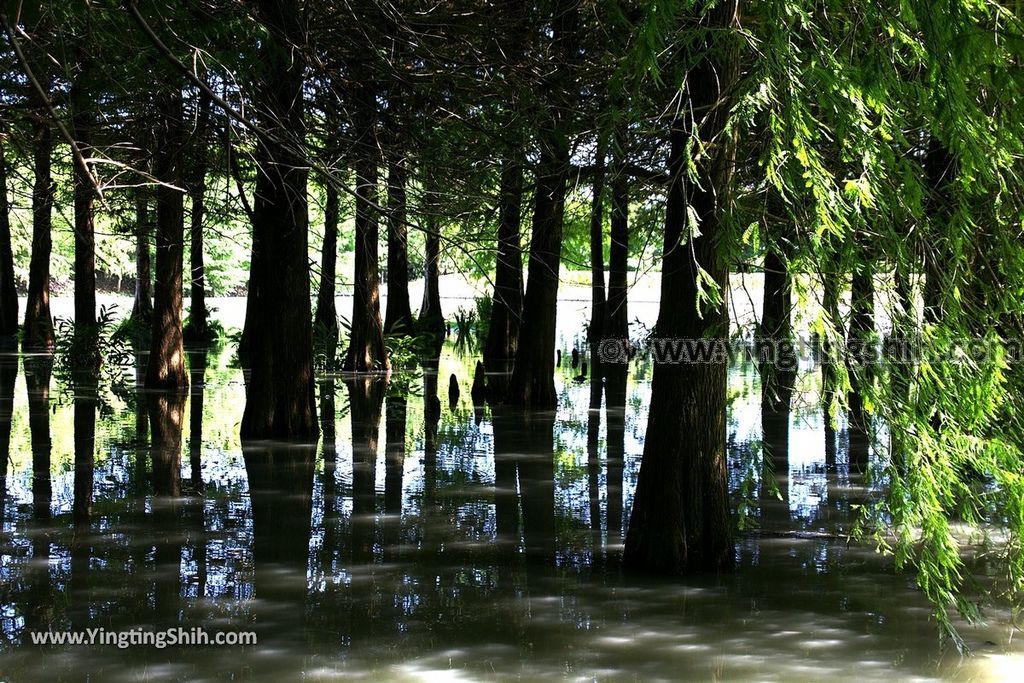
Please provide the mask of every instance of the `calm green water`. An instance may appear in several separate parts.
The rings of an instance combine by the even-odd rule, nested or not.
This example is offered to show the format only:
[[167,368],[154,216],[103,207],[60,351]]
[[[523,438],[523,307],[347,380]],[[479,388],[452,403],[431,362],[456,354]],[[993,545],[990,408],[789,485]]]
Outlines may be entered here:
[[[868,545],[846,542],[856,504],[870,504],[882,483],[872,475],[876,454],[850,451],[844,432],[828,437],[812,401],[767,429],[775,448],[774,477],[781,500],[772,494],[758,455],[762,431],[757,376],[746,366],[731,373],[730,474],[737,506],[746,501],[752,530],[737,536],[735,574],[659,581],[621,575],[617,561],[638,473],[649,397],[649,368],[637,366],[629,381],[625,406],[589,410],[589,387],[567,366],[559,376],[560,404],[554,416],[473,409],[468,390],[474,358],[447,347],[437,371],[370,397],[335,376],[320,381],[320,400],[334,416],[334,434],[310,449],[274,443],[243,452],[237,436],[245,386],[227,348],[189,357],[194,373],[191,394],[183,406],[181,446],[153,448],[143,393],[70,395],[53,379],[48,398],[29,390],[25,371],[36,372],[38,360],[4,356],[8,375],[17,366],[13,393],[0,377],[0,419],[11,428],[0,537],[0,681],[259,680],[738,680],[906,679],[1019,680],[1024,654],[999,606],[990,607],[986,626],[962,626],[972,657],[941,648],[928,606],[906,577]],[[31,631],[162,629],[177,627],[256,632],[258,645],[189,647],[32,646]],[[461,399],[449,406],[447,387],[452,372],[460,377]],[[84,415],[96,414],[95,442],[89,443]]]

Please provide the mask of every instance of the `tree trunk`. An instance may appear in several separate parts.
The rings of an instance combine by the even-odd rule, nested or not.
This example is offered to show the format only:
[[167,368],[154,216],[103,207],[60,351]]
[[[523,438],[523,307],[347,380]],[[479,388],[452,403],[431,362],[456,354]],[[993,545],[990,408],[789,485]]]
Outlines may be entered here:
[[487,338],[483,354],[483,360],[486,371],[495,374],[488,380],[488,389],[493,399],[501,399],[507,387],[508,375],[517,350],[521,320],[523,292],[523,275],[520,231],[523,184],[523,172],[522,163],[517,154],[509,154],[502,167],[499,194],[499,215],[494,290]]
[[355,269],[350,341],[344,364],[344,370],[355,372],[386,371],[389,365],[384,342],[380,308],[378,256],[378,218],[376,209],[378,176],[378,146],[376,142],[376,100],[371,88],[363,83],[359,101],[360,150],[356,164]]
[[149,202],[144,188],[137,188],[135,197],[136,261],[136,283],[132,316],[148,323],[152,314],[152,280],[150,246],[151,233],[149,207]]
[[190,244],[191,279],[190,328],[194,334],[202,338],[208,338],[208,312],[206,304],[203,224],[205,209],[206,176],[208,160],[208,147],[207,132],[209,124],[211,100],[205,93],[200,93],[196,127],[192,147],[193,154],[191,176],[188,189],[191,201]]
[[779,225],[768,227],[772,231],[764,259],[764,293],[761,324],[759,330],[758,349],[762,391],[761,400],[763,412],[789,411],[796,375],[796,361],[793,345],[792,320],[792,280],[788,269],[789,247]]
[[[628,324],[628,266],[629,244],[629,178],[625,169],[625,151],[618,151],[619,158],[616,163],[615,175],[611,182],[612,208],[610,231],[609,278],[608,299],[606,309],[605,333],[610,338],[622,340],[623,344],[628,344],[629,333]],[[624,145],[624,140],[618,144]]]
[[339,327],[336,303],[336,279],[338,226],[340,213],[338,189],[326,178],[324,182],[326,198],[324,232],[322,252],[321,272],[314,325],[314,333],[318,347],[329,361],[329,366],[333,366],[338,341]]
[[409,278],[408,271],[408,240],[406,220],[406,191],[407,171],[405,159],[400,156],[391,160],[389,164],[388,189],[388,236],[387,277],[388,295],[384,329],[387,334],[411,335],[413,331],[413,322],[408,289]]
[[[875,330],[874,321],[874,292],[871,263],[866,250],[859,248],[860,255],[859,264],[853,272],[851,286],[851,317],[848,335],[848,358],[851,389],[848,398],[851,428],[867,430],[867,417],[864,407],[864,387],[872,381],[874,368],[873,335]],[[861,234],[858,239],[862,242],[868,238]]]
[[[728,355],[720,352],[703,364],[655,364],[646,441],[622,560],[627,567],[664,574],[728,568],[733,564],[732,528],[727,488],[726,445],[726,379]],[[688,99],[681,117],[672,123],[660,311],[655,333],[660,338],[708,338],[711,343],[722,344],[729,338],[727,300],[729,268],[722,246],[729,240],[725,215],[729,207],[734,159],[734,139],[725,128],[733,85],[738,77],[738,45],[735,39],[739,0],[727,0],[708,12],[709,34],[707,49],[715,48],[690,69],[686,82]],[[697,180],[691,183],[687,171],[688,141],[698,135],[706,155],[696,163]],[[704,268],[718,290],[719,300],[699,301],[698,268]],[[699,237],[690,222],[690,211],[699,219]],[[693,120],[695,111],[703,114],[700,121]]]
[[251,333],[251,371],[241,429],[242,439],[304,439],[317,437],[308,251],[307,178],[306,161],[288,140],[303,140],[305,129],[303,95],[304,60],[291,46],[304,44],[302,13],[294,0],[262,0],[258,6],[260,20],[269,30],[269,37],[262,45],[262,60],[265,70],[259,83],[260,101],[265,109],[262,127],[266,132],[259,144],[261,172],[257,175],[254,223],[255,293],[259,312]]
[[54,335],[49,301],[50,295],[50,262],[52,246],[52,210],[56,187],[51,174],[51,158],[53,145],[51,128],[46,121],[41,121],[37,127],[34,149],[33,223],[32,249],[29,272],[29,283],[24,326],[23,349],[28,350],[41,350],[52,349],[54,345]]
[[[83,163],[74,164],[74,299],[75,337],[80,349],[95,347],[97,341],[96,308],[94,202],[97,195],[88,170]],[[91,155],[92,123],[88,94],[80,82],[84,75],[71,85],[70,99],[73,133],[76,142],[83,155]],[[98,365],[99,358],[95,356],[91,364]]]
[[423,206],[426,228],[425,241],[424,288],[418,323],[420,333],[427,337],[428,357],[435,358],[439,356],[445,337],[445,323],[440,301],[439,280],[441,241],[440,236],[439,203],[433,178],[429,175],[424,179],[425,186]]
[[554,8],[551,31],[554,51],[557,56],[556,67],[541,88],[548,94],[546,119],[537,134],[540,151],[538,165],[527,284],[524,299],[521,333],[507,398],[511,404],[552,410],[557,404],[554,381],[557,305],[567,174],[570,156],[567,128],[571,122],[569,101],[575,103],[576,91],[570,68],[577,57],[577,37],[579,9],[575,2],[557,2]]
[[7,183],[7,165],[4,157],[3,138],[0,138],[0,337],[16,337],[18,330],[18,299],[15,282]]
[[[835,426],[836,422],[836,393],[838,386],[837,367],[838,355],[834,347],[834,343],[827,332],[822,341],[822,396],[824,419],[826,423]],[[829,265],[829,270],[822,273],[822,310],[831,325],[839,325],[839,300],[838,281],[839,275],[834,271],[837,266],[834,262]]]
[[589,230],[591,266],[591,292],[592,306],[590,323],[588,333],[588,340],[591,349],[592,363],[595,375],[599,375],[598,371],[600,356],[595,352],[599,341],[605,336],[607,295],[605,284],[603,213],[606,153],[604,136],[599,134],[595,156],[595,169],[592,187],[592,198]]
[[156,137],[158,141],[154,162],[155,175],[163,183],[157,187],[156,273],[150,352],[146,376],[146,389],[183,389],[188,387],[188,376],[185,366],[182,326],[184,227],[184,198],[181,192],[170,185],[180,187],[182,178],[180,159],[183,143],[182,103],[180,93],[164,95],[160,103],[161,129]]
[[606,391],[610,408],[613,394],[624,401],[627,381],[629,352],[628,301],[629,205],[629,179],[625,169],[625,134],[621,131],[616,137],[618,150],[616,154],[615,174],[612,180],[611,195],[612,207],[610,233],[608,301],[606,305],[604,331],[611,344],[621,345],[621,352],[617,354],[617,362],[605,363],[600,354],[594,354],[600,365],[595,364],[594,372],[600,371],[606,378]]
[[567,141],[558,135],[551,135],[542,149],[538,172],[530,251],[528,279],[524,300],[521,333],[507,398],[511,404],[552,410],[557,404],[554,382],[557,304],[566,184],[566,172],[569,151]]

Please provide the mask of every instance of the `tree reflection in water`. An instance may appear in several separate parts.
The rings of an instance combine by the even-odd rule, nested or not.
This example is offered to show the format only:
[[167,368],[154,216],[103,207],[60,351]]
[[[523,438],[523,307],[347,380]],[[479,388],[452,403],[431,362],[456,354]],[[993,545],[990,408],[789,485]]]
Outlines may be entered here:
[[[3,673],[17,680],[49,680],[88,671],[177,681],[197,678],[292,679],[301,670],[328,678],[355,675],[376,679],[413,678],[448,672],[471,678],[551,678],[571,671],[593,678],[757,677],[767,666],[798,679],[823,672],[881,679],[899,675],[947,674],[957,662],[941,658],[924,601],[867,546],[847,545],[842,533],[868,494],[856,464],[868,456],[845,452],[841,425],[834,457],[827,453],[820,416],[762,414],[737,404],[735,415],[760,415],[763,425],[743,417],[729,466],[741,471],[744,433],[763,440],[779,475],[797,474],[784,490],[788,503],[762,499],[763,528],[738,537],[736,575],[663,581],[620,576],[617,555],[635,481],[648,385],[644,376],[606,377],[595,404],[592,385],[565,383],[558,412],[527,412],[496,406],[442,410],[435,363],[407,386],[395,378],[345,376],[340,411],[334,402],[334,376],[319,377],[322,446],[308,445],[236,442],[238,375],[214,352],[189,351],[192,386],[189,395],[138,394],[149,423],[140,429],[131,405],[97,417],[96,386],[82,385],[67,405],[49,406],[45,361],[26,358],[27,407],[0,393],[0,411],[13,409],[11,443],[31,443],[31,459],[13,455],[8,469],[3,546]],[[261,642],[255,649],[57,649],[44,662],[24,646],[27,630],[99,625],[109,629],[178,626],[256,630]],[[801,472],[809,467],[831,487],[815,504]],[[444,356],[442,378],[455,371],[466,387],[474,364]],[[971,631],[974,645],[1002,641],[994,628]],[[13,386],[9,365],[0,368],[0,390]],[[184,428],[188,428],[188,461],[183,463]],[[73,443],[63,438],[65,426],[73,426]]]

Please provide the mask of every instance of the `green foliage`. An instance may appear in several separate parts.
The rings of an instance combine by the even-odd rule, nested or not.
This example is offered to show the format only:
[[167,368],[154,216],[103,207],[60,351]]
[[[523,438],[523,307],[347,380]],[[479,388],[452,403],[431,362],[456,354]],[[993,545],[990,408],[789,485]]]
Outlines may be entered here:
[[101,398],[107,390],[122,395],[127,395],[125,368],[133,362],[134,358],[127,335],[118,334],[116,305],[101,306],[96,321],[90,324],[80,324],[68,319],[56,318],[54,322],[55,340],[53,374],[67,395],[82,391],[95,394],[103,409],[105,403]]

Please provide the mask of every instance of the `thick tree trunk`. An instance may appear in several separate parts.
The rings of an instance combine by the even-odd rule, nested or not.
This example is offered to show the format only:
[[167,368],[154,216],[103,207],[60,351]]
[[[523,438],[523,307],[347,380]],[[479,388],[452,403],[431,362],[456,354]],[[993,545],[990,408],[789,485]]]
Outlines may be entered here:
[[494,290],[487,338],[483,354],[483,362],[487,371],[494,374],[488,379],[488,390],[493,400],[500,400],[507,386],[508,377],[517,348],[521,322],[523,291],[523,275],[520,231],[523,184],[523,172],[522,163],[517,154],[510,154],[503,164],[499,192],[499,215]]
[[789,410],[796,377],[796,359],[794,354],[792,326],[792,282],[788,266],[789,248],[779,226],[775,226],[764,257],[764,297],[758,343],[759,361],[762,386],[761,402],[763,411],[772,412]]
[[18,299],[15,282],[7,183],[7,165],[4,156],[3,140],[0,136],[0,337],[16,337],[18,330]]
[[262,126],[267,133],[260,142],[261,170],[257,177],[254,216],[254,287],[249,293],[259,311],[251,330],[249,356],[251,371],[241,429],[242,439],[291,438],[307,439],[319,434],[316,416],[308,253],[307,177],[306,162],[287,140],[302,140],[305,130],[303,96],[304,60],[291,46],[304,43],[301,11],[294,0],[263,0],[258,4],[259,18],[271,34],[262,44],[262,63],[265,69],[259,84],[261,105],[265,108]]
[[49,301],[50,295],[50,262],[52,246],[52,211],[56,187],[51,175],[51,158],[53,145],[51,128],[45,120],[38,124],[33,152],[35,176],[33,190],[33,228],[32,249],[29,272],[29,282],[24,325],[23,348],[27,350],[51,349],[54,345],[54,335]]
[[552,410],[557,404],[554,382],[557,304],[568,158],[568,145],[565,139],[557,135],[549,135],[542,149],[536,188],[527,284],[523,306],[523,319],[513,372],[509,384],[507,399],[511,404]]
[[[728,568],[733,564],[732,527],[727,490],[726,443],[726,392],[727,354],[719,353],[703,364],[655,364],[646,441],[624,551],[625,567],[662,573],[677,573]],[[735,141],[725,129],[732,88],[739,74],[736,35],[738,0],[717,4],[707,15],[712,30],[706,47],[713,50],[690,69],[687,79],[688,100],[681,118],[672,124],[660,313],[656,328],[658,338],[708,338],[711,343],[724,344],[728,338],[728,267],[723,248],[729,238],[725,221],[730,199]],[[697,182],[689,182],[687,167],[687,147],[692,135],[698,135],[707,155],[697,163]],[[718,301],[699,301],[698,268],[704,268],[718,290]],[[692,212],[701,223],[698,237],[688,216]],[[696,111],[703,118],[693,120]]]
[[[74,162],[74,169],[74,300],[75,334],[79,347],[94,347],[97,341],[96,310],[94,201],[97,194],[88,170],[82,163]],[[82,154],[87,156],[91,153],[92,125],[89,97],[80,82],[76,81],[71,87],[70,98],[72,117],[73,135]],[[97,355],[90,364],[98,365],[99,360]]]
[[135,203],[136,257],[136,282],[132,315],[145,322],[149,322],[152,314],[152,276],[150,246],[151,232],[149,201],[144,187],[136,190]]
[[157,187],[156,275],[151,343],[146,376],[146,389],[182,389],[188,387],[188,376],[185,366],[182,327],[184,230],[184,199],[182,193],[170,186],[180,187],[182,176],[180,157],[183,145],[182,103],[180,93],[163,96],[161,106],[162,128],[157,136],[159,141],[155,156],[154,172],[163,184]]
[[319,349],[333,366],[338,341],[339,327],[336,303],[337,253],[338,227],[340,212],[338,190],[328,178],[324,182],[326,198],[323,247],[322,248],[321,274],[317,296],[316,314],[314,324],[314,335]]
[[570,68],[577,57],[577,39],[579,8],[575,2],[559,2],[554,5],[551,28],[556,67],[542,88],[548,95],[546,119],[537,134],[540,149],[537,173],[528,276],[523,306],[523,322],[507,399],[511,404],[552,410],[557,404],[554,382],[557,304],[568,166],[570,157],[567,127],[571,124],[569,102],[575,102],[576,92]]
[[413,331],[413,320],[409,297],[408,238],[406,220],[406,193],[407,171],[405,158],[400,157],[392,159],[389,164],[388,187],[388,232],[387,279],[388,293],[384,329],[387,334],[411,335]]
[[355,263],[352,318],[349,345],[344,363],[345,370],[356,372],[387,371],[389,363],[385,347],[380,308],[378,255],[378,218],[377,214],[378,150],[375,133],[376,103],[372,92],[363,92],[361,98],[362,116],[358,157],[356,168]]
[[201,92],[198,107],[196,130],[193,137],[191,175],[188,189],[191,201],[190,235],[191,289],[190,316],[190,327],[194,334],[205,339],[208,335],[208,310],[206,304],[203,225],[205,209],[206,176],[208,160],[208,147],[207,132],[209,125],[211,100],[205,93]]
[[[875,329],[874,322],[874,291],[871,265],[869,259],[861,259],[860,264],[853,272],[851,286],[851,315],[848,339],[849,374],[851,389],[848,398],[851,428],[867,430],[867,417],[864,406],[864,387],[872,381],[874,368],[873,337]],[[867,256],[864,250],[860,250],[861,256]]]

